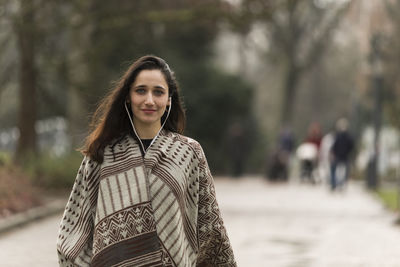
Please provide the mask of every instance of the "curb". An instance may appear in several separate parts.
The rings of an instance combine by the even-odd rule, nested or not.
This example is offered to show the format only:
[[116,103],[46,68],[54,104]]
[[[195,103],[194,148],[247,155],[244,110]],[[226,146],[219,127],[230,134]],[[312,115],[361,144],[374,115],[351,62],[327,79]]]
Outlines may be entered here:
[[66,201],[65,199],[58,199],[47,203],[41,206],[30,209],[24,212],[18,213],[14,215],[9,216],[0,220],[0,234],[4,233],[18,227],[43,218],[53,215],[62,211],[65,209]]

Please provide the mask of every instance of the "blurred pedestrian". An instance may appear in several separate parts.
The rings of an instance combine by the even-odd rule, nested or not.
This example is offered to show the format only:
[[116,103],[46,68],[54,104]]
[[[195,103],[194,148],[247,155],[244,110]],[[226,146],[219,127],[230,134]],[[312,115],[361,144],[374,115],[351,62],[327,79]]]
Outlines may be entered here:
[[273,151],[272,156],[268,161],[268,173],[267,175],[270,180],[276,181],[280,180],[287,181],[289,176],[290,166],[291,159],[295,144],[295,140],[294,135],[290,127],[286,125],[279,134],[277,148]]
[[[350,165],[350,155],[352,151],[354,146],[354,142],[353,138],[348,131],[349,124],[347,119],[342,118],[337,121],[336,126],[336,132],[331,150],[332,159],[331,164],[331,190],[334,190],[338,187],[343,187],[346,183],[348,178]],[[340,180],[338,178],[337,171],[340,166],[342,176]]]
[[304,142],[297,148],[296,153],[296,155],[300,162],[300,177],[302,182],[308,181],[312,183],[316,183],[316,178],[314,172],[315,167],[317,163],[318,155],[318,146],[311,142]]
[[322,133],[320,125],[316,122],[312,122],[309,126],[307,135],[303,143],[298,147],[296,151],[296,155],[300,162],[300,175],[301,181],[308,181],[314,184],[315,183],[320,180],[318,174],[315,170],[318,165],[319,161],[319,153],[322,137]]
[[232,250],[216,200],[214,184],[203,150],[198,142],[181,134],[184,128],[185,117],[176,80],[172,71],[163,59],[153,56],[144,56],[132,64],[112,91],[102,102],[94,116],[95,127],[90,134],[82,151],[85,156],[79,170],[61,222],[57,246],[60,266],[218,266],[236,266]]
[[319,149],[321,144],[322,138],[323,137],[320,125],[316,122],[312,122],[314,123],[311,123],[308,129],[308,133],[305,142],[312,143],[316,146],[319,151]]
[[331,131],[324,135],[321,141],[319,152],[318,167],[318,174],[322,182],[323,181],[324,181],[329,184],[330,183],[331,171],[332,154],[331,151],[335,136],[335,135],[334,131]]

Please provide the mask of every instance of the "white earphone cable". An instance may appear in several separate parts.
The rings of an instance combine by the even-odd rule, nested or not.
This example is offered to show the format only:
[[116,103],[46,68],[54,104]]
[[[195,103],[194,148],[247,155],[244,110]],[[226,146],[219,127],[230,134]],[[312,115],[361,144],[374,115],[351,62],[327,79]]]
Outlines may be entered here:
[[143,144],[136,130],[132,119],[127,106],[127,103],[125,103],[125,109],[127,113],[132,127],[134,132],[137,137],[142,148],[145,154],[148,149],[154,142],[163,128],[169,116],[171,110],[172,102],[172,97],[169,97],[169,101],[170,103],[168,109],[167,115],[156,136],[155,136],[147,149],[145,149]]

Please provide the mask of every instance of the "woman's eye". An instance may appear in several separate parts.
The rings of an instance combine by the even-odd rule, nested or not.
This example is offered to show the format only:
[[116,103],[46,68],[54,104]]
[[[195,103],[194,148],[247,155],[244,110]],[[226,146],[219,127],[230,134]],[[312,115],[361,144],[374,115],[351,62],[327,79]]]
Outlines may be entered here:
[[160,90],[155,90],[154,93],[155,95],[160,96],[164,94],[164,91]]
[[135,90],[136,93],[141,94],[145,93],[145,89],[139,88]]

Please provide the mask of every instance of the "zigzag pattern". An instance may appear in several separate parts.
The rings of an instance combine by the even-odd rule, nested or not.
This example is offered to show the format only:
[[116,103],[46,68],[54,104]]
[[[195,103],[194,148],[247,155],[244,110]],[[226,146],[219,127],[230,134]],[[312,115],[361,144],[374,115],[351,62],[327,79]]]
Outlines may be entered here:
[[229,240],[226,233],[216,199],[214,184],[203,150],[195,140],[170,132],[162,131],[142,159],[137,141],[130,136],[121,139],[115,146],[106,148],[104,162],[99,166],[86,159],[82,164],[61,225],[58,247],[61,266],[175,266],[179,267],[210,266],[236,266]]
[[204,153],[200,147],[197,147],[201,154],[199,169],[200,167],[199,199],[198,224],[198,235],[200,250],[199,248],[198,264],[210,264],[213,266],[236,266],[232,249],[223,222],[216,198],[215,188],[211,174],[204,156]]
[[154,218],[152,215],[152,211],[150,203],[148,203],[137,205],[115,213],[111,216],[105,218],[97,224],[94,233],[94,241],[93,248],[94,254],[98,253],[109,245],[115,244],[126,239],[131,238],[146,233],[152,232],[156,230]]

